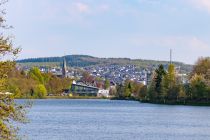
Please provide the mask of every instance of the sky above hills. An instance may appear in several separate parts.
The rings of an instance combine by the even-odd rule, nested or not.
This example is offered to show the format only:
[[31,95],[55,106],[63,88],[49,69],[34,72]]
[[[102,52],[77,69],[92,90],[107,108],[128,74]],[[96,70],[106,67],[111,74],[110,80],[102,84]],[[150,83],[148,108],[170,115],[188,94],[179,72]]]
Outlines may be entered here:
[[15,36],[15,44],[22,47],[22,52],[19,58],[54,56],[60,56],[70,54],[85,54],[100,57],[122,57],[161,60],[169,60],[169,50],[173,48],[173,60],[193,64],[199,56],[210,56],[210,0],[61,0],[11,0],[6,4],[7,12],[7,22],[15,27],[11,31]]

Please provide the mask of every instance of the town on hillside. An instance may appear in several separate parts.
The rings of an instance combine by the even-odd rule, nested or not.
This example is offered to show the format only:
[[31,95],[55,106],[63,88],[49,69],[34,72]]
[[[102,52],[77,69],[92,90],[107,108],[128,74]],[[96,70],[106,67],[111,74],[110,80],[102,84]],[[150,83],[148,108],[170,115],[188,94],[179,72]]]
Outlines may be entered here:
[[[143,86],[148,86],[150,83],[154,70],[153,68],[147,69],[149,68],[139,68],[135,65],[131,64],[121,65],[114,64],[90,66],[84,67],[70,67],[66,64],[68,63],[64,56],[62,63],[61,62],[59,66],[54,67],[44,66],[38,66],[39,70],[43,73],[50,73],[57,77],[62,78],[68,78],[73,79],[72,83],[71,88],[65,89],[63,89],[62,96],[90,96],[107,97],[107,98],[112,96],[114,94],[111,92],[116,91],[116,86],[119,85],[124,84],[127,80],[135,82]],[[180,66],[179,66],[175,68],[176,72],[176,75],[181,79],[182,83],[186,83],[188,82],[187,77],[188,73],[181,73]],[[31,67],[18,65],[18,69],[26,72],[30,71]],[[168,65],[164,65],[165,69],[167,69]],[[49,93],[48,96],[53,96],[53,94]]]

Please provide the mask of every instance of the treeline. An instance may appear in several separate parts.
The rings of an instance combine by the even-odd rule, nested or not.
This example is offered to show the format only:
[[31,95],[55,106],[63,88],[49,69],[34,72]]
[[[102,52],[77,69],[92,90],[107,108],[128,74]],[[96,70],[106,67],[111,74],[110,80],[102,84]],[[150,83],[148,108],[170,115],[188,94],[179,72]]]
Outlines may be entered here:
[[140,83],[134,81],[128,80],[127,79],[124,83],[124,84],[117,85],[116,88],[110,88],[110,93],[114,98],[112,99],[126,99],[130,100],[131,99],[138,100],[142,98],[142,96],[146,96],[147,92],[147,86],[144,85]]
[[64,59],[65,58],[67,62],[67,65],[73,67],[85,67],[87,66],[99,64],[99,62],[90,60],[91,59],[93,59],[93,57],[85,55],[66,55],[68,56],[60,57],[53,57],[37,58],[31,58],[22,60],[18,60],[17,63],[47,63],[58,62],[62,63]]
[[210,58],[200,58],[195,65],[193,69],[193,70],[188,77],[188,81],[187,83],[183,83],[182,79],[176,72],[174,64],[169,65],[167,70],[165,70],[163,65],[159,65],[157,69],[154,71],[151,82],[148,86],[144,86],[131,81],[127,81],[122,85],[118,85],[116,89],[117,89],[115,93],[116,97],[118,97],[122,99],[133,99],[140,100],[144,102],[158,103],[169,104],[210,104],[210,100],[209,102],[210,96]]
[[60,96],[64,88],[65,89],[70,88],[72,81],[71,79],[67,78],[60,78],[51,74],[52,73],[41,73],[39,69],[35,67],[28,72],[27,73],[23,71],[18,70],[15,68],[9,72],[8,76],[7,87],[8,91],[15,94],[15,98],[44,98],[49,94],[55,95],[56,96]]

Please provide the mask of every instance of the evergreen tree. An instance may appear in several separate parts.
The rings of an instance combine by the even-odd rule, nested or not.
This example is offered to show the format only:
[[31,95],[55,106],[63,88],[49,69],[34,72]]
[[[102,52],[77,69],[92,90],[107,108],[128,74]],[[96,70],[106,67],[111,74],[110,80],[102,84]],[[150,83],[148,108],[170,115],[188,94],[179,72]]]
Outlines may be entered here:
[[158,93],[157,97],[161,97],[160,96],[162,89],[162,83],[163,79],[166,74],[166,70],[165,72],[163,65],[159,65],[158,69],[155,70],[155,89],[156,93]]
[[152,80],[148,88],[147,97],[148,100],[150,101],[154,101],[155,100],[157,96],[157,91],[156,93],[155,87],[156,83],[155,85],[155,79],[152,79]]

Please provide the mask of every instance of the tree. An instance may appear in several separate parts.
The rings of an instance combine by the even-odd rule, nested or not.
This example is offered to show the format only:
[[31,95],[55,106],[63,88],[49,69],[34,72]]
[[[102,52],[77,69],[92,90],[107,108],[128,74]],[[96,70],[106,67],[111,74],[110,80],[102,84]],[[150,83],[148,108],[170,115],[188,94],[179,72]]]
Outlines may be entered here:
[[[142,88],[143,90],[144,86],[142,83],[136,82],[131,83],[133,84],[132,88],[133,86],[132,92],[134,97],[139,98],[141,93],[142,94],[144,94],[140,92],[142,91],[143,93]],[[145,91],[145,93],[146,93],[146,92]],[[145,96],[146,96],[146,95],[145,94]]]
[[196,99],[198,99],[202,98],[207,97],[207,86],[205,82],[204,76],[195,74],[191,79],[190,81],[192,93],[192,97]]
[[131,96],[131,92],[129,88],[130,87],[125,86],[124,89],[124,97],[130,97]]
[[110,82],[107,78],[105,81],[104,87],[105,85],[105,89],[108,89],[110,86]]
[[44,84],[45,83],[44,78],[42,74],[39,69],[40,68],[35,67],[30,70],[28,75],[35,80],[41,84]]
[[82,75],[82,79],[81,80],[86,83],[92,83],[94,81],[94,77],[89,74],[88,72],[84,72]]
[[168,82],[167,80],[169,88],[172,88],[175,84],[176,77],[175,72],[175,68],[174,64],[170,64],[168,67],[168,73],[166,74],[167,78]]
[[44,85],[40,84],[38,85],[37,86],[35,90],[35,97],[41,99],[46,97],[47,95],[47,91]]
[[210,87],[210,57],[206,57],[206,58],[201,57],[201,59],[200,57],[194,66],[193,70],[191,74],[191,79],[195,74],[199,75],[203,75],[204,79],[205,79],[205,83]]
[[125,97],[124,96],[124,88],[122,84],[118,85],[117,85],[116,89],[117,93],[116,91],[116,97],[121,98]]
[[[12,140],[17,139],[18,131],[17,127],[13,126],[14,122],[22,122],[22,123],[26,122],[25,117],[25,111],[24,106],[20,105],[17,105],[14,100],[14,96],[6,94],[6,93],[8,91],[7,87],[8,88],[6,84],[8,79],[8,72],[13,68],[15,64],[12,60],[4,61],[5,55],[6,57],[11,56],[15,56],[11,58],[14,59],[20,50],[19,48],[14,48],[12,42],[10,38],[3,35],[3,31],[1,34],[0,32],[0,60],[1,58],[0,65],[0,139],[5,140]],[[5,24],[4,14],[5,14],[4,10],[2,10],[2,5],[6,3],[8,1],[2,0],[0,2],[0,28],[3,29],[8,28],[10,27]]]
[[154,101],[157,97],[157,93],[155,89],[156,84],[155,81],[154,77],[155,79],[155,75],[151,82],[148,89],[147,95],[147,99],[150,101]]
[[179,85],[179,89],[180,87],[178,95],[178,99],[184,99],[184,104],[185,102],[186,96],[187,96],[183,85]]
[[194,66],[193,70],[191,74],[191,76],[195,75],[196,74],[201,75],[205,76],[203,77],[210,80],[210,78],[208,72],[210,69],[210,57],[206,57],[206,58],[201,57],[201,59],[200,57]]
[[162,90],[162,83],[163,79],[166,74],[166,70],[165,72],[163,65],[159,65],[158,69],[155,70],[155,80],[154,78],[155,82],[155,90],[158,94],[158,96],[159,96]]
[[116,87],[112,87],[111,89],[110,87],[109,94],[112,96],[116,96],[117,92],[117,91]]
[[139,91],[139,99],[145,100],[144,99],[146,98],[147,94],[147,86],[145,86],[141,87],[141,89]]
[[[168,71],[166,72],[162,81],[162,87],[161,96],[164,100],[165,98],[166,97],[172,98],[176,97],[177,93],[176,92],[177,90],[175,70],[175,66],[172,64],[171,63],[168,67]],[[173,94],[175,95],[172,95]]]

